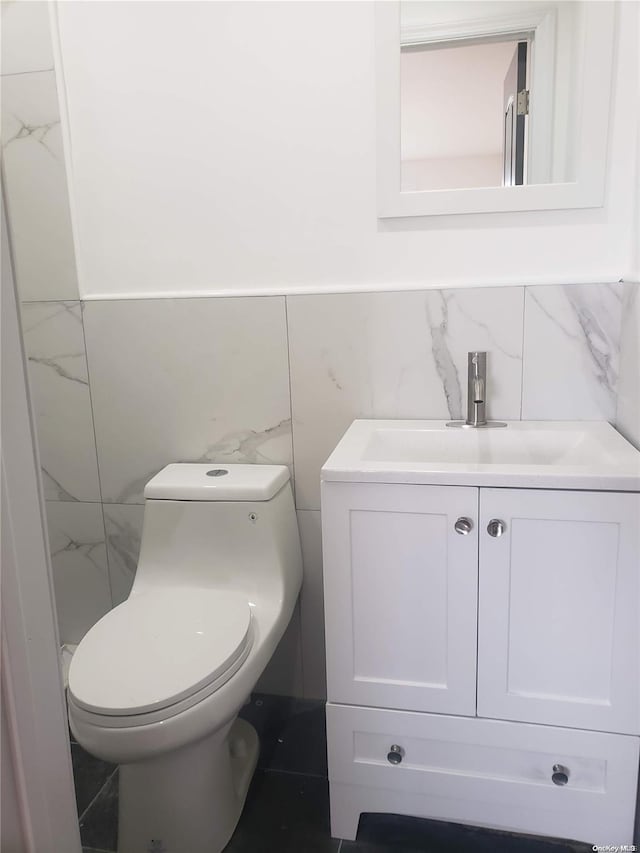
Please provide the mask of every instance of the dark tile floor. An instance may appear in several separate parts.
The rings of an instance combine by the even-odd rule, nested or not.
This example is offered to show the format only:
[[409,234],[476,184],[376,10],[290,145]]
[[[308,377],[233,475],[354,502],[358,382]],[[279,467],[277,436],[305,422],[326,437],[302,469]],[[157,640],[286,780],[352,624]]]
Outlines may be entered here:
[[[257,729],[261,743],[261,754],[241,819],[224,853],[463,853],[586,853],[592,849],[587,845],[478,829],[454,824],[388,815],[362,815],[357,842],[342,841],[330,838],[324,707],[322,703],[256,694],[240,714]],[[118,786],[117,768],[91,757],[76,744],[72,743],[76,792],[84,853],[113,853],[117,848],[117,808]]]

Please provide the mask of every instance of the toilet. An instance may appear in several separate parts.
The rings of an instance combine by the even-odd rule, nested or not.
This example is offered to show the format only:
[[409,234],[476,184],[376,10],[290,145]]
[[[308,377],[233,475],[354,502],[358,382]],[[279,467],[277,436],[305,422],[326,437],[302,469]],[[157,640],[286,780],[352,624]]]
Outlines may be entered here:
[[237,716],[272,655],[292,615],[302,580],[301,551],[288,467],[272,465],[169,464],[147,483],[141,551],[134,584],[128,599],[103,617],[81,640],[69,667],[68,700],[70,727],[80,745],[95,756],[120,765],[118,853],[220,853],[236,827],[260,750],[255,729]]

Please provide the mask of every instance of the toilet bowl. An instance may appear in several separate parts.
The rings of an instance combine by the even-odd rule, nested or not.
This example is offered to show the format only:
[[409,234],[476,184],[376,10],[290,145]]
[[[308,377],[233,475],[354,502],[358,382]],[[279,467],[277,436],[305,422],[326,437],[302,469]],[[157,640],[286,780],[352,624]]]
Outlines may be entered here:
[[285,466],[186,464],[170,464],[147,484],[142,544],[135,580],[129,598],[94,625],[78,646],[69,669],[68,701],[70,726],[79,743],[92,755],[120,765],[118,853],[216,853],[224,848],[237,824],[257,759],[259,739],[251,726],[236,717],[268,662],[291,617],[302,579],[300,544],[288,470]]

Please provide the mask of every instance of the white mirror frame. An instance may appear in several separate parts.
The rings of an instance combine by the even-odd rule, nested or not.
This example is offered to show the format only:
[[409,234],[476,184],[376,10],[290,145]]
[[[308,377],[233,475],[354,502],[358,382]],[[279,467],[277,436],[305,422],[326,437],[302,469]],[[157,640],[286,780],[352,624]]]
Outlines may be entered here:
[[[401,191],[400,98],[400,3],[395,0],[376,2],[377,175],[378,218],[390,218],[435,215],[587,208],[599,207],[603,205],[606,176],[609,121],[612,93],[614,42],[617,13],[617,2],[584,2],[583,40],[577,51],[579,90],[574,94],[579,99],[575,113],[577,117],[575,182],[532,184],[524,186],[442,190]],[[528,26],[515,17],[510,25],[507,21],[499,30],[489,25],[486,32],[521,32]],[[436,40],[444,40],[444,30],[439,30]]]

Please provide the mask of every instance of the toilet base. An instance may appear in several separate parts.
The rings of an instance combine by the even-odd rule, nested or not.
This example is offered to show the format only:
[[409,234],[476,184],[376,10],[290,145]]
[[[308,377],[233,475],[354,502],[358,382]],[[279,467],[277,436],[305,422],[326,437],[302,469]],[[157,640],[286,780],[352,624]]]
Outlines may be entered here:
[[238,719],[207,738],[151,761],[120,766],[118,853],[220,853],[232,835],[239,819],[258,758],[259,742],[255,729],[244,720]]

